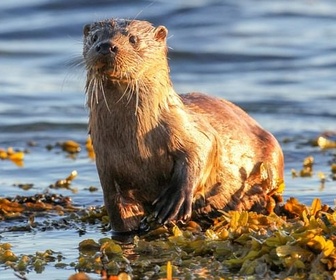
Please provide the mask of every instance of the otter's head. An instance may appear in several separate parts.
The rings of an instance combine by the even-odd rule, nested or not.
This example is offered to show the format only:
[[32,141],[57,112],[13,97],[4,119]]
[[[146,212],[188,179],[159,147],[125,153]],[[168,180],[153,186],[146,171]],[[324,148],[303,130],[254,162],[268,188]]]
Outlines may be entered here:
[[141,80],[144,76],[149,77],[159,71],[168,71],[167,58],[167,48],[166,41],[168,30],[163,26],[155,27],[147,21],[114,19],[87,24],[84,28],[84,39],[83,54],[87,70],[92,74],[99,74],[116,81],[120,82],[124,81],[129,82],[133,80]]

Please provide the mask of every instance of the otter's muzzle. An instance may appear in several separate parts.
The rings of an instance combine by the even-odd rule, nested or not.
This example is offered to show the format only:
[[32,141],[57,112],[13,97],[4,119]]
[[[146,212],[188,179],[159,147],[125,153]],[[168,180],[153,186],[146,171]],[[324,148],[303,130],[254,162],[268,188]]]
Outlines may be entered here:
[[110,41],[105,41],[100,43],[95,47],[95,51],[100,54],[105,55],[116,54],[119,48]]

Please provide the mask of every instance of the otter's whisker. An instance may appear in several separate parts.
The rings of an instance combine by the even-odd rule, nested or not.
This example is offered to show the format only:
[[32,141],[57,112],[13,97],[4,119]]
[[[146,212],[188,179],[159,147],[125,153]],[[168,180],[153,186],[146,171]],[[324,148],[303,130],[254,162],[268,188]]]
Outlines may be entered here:
[[94,98],[93,95],[94,97],[93,93],[94,79],[94,78],[91,78],[87,84],[87,86],[86,90],[87,94],[88,102],[90,102],[90,106],[92,109],[93,103]]
[[98,105],[98,97],[97,82],[97,78],[94,77],[92,80],[93,81],[92,86],[92,98],[94,102],[95,96],[96,98],[96,102]]
[[[89,100],[88,100],[90,103],[90,108],[93,108],[93,97],[92,88],[91,86],[89,93],[90,97],[89,95]],[[90,80],[90,84],[92,81],[93,80]]]
[[99,80],[100,89],[102,93],[104,100],[104,101],[109,112],[111,112],[111,111],[108,104],[106,97],[105,91],[104,89],[103,80],[101,80],[103,79]]
[[137,115],[139,100],[139,88],[138,81],[136,81],[135,86],[135,91],[134,91],[136,96],[135,109],[135,115]]
[[134,93],[135,95],[136,86],[137,85],[130,80],[129,83],[131,84],[132,88],[128,91],[127,100],[127,101],[126,105],[127,107],[132,99]]
[[129,84],[127,84],[127,86],[120,98],[115,102],[118,103],[122,100],[129,90]]

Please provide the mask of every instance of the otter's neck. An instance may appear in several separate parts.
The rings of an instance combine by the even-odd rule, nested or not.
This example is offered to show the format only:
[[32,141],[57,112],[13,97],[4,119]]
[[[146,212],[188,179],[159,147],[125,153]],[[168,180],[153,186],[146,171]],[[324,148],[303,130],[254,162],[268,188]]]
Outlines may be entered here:
[[97,82],[98,86],[93,86],[87,85],[88,99],[88,105],[91,111],[91,117],[96,117],[100,118],[99,124],[110,122],[120,122],[120,126],[124,125],[130,129],[134,129],[141,132],[141,134],[146,133],[158,125],[163,112],[169,110],[169,106],[176,105],[181,102],[179,97],[173,88],[167,72],[167,77],[159,77],[145,78],[130,82],[116,81],[112,79],[108,78],[103,79]]

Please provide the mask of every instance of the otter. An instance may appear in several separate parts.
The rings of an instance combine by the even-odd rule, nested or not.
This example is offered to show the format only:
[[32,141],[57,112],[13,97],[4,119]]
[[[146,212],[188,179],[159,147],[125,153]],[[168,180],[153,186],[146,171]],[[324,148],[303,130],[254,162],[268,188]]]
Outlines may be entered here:
[[96,165],[103,191],[104,201],[110,220],[112,232],[133,232],[138,230],[144,217],[153,217],[158,224],[189,220],[193,215],[204,216],[215,214],[222,210],[247,210],[261,212],[272,211],[273,196],[277,193],[279,186],[283,179],[283,155],[280,145],[272,134],[266,131],[242,109],[228,101],[197,92],[179,95],[174,90],[170,76],[167,55],[167,28],[163,26],[154,27],[151,23],[141,20],[109,19],[89,24],[84,26],[83,55],[87,73],[86,90],[89,113],[89,121],[88,125],[96,157]]

